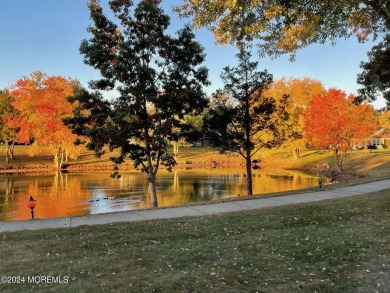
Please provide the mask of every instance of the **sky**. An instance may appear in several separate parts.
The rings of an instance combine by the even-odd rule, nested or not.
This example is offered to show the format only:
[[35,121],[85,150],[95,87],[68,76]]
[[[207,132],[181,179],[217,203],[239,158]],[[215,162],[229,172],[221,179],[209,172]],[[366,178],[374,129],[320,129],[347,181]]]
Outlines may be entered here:
[[[87,0],[0,0],[0,89],[8,87],[24,76],[28,76],[33,72],[39,70],[49,75],[60,75],[66,77],[77,78],[83,86],[87,87],[88,81],[99,78],[99,73],[91,67],[83,63],[83,58],[79,52],[79,47],[82,40],[90,37],[86,27],[92,24],[87,6]],[[308,77],[320,80],[326,88],[335,87],[352,94],[356,93],[359,86],[356,82],[357,74],[361,72],[360,61],[367,61],[367,53],[375,43],[371,41],[361,44],[353,37],[346,40],[339,40],[336,45],[324,44],[315,44],[298,51],[295,62],[290,62],[287,54],[276,59],[260,58],[254,54],[253,61],[259,61],[259,70],[267,69],[274,76],[274,80],[284,77]],[[205,29],[195,31],[198,42],[204,46],[211,85],[204,90],[209,94],[224,86],[219,76],[225,66],[233,66],[238,63],[235,57],[239,50],[232,46],[216,45],[213,34]],[[179,5],[181,0],[162,0],[162,6],[166,13],[171,16],[171,26],[169,30],[171,34],[180,29],[191,20],[180,19],[171,10],[172,5]],[[104,10],[110,15],[107,4],[108,0],[100,0]],[[386,105],[384,101],[379,101],[374,104],[377,109]]]

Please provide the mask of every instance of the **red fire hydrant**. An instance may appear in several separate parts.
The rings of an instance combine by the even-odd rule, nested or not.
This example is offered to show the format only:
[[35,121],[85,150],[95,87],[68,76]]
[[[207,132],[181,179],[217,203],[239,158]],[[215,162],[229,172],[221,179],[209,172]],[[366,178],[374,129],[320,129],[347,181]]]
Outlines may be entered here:
[[36,201],[31,195],[30,198],[27,202],[27,206],[31,209],[31,214],[33,220],[34,218],[34,209],[36,205]]

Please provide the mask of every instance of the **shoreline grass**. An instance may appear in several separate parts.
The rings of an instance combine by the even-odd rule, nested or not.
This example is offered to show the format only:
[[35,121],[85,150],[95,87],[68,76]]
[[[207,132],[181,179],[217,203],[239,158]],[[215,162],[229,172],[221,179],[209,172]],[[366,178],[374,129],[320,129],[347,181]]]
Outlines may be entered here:
[[390,265],[390,190],[344,199],[209,216],[152,221],[137,223],[124,223],[74,228],[0,233],[0,275],[35,276],[68,276],[70,281],[66,284],[0,284],[0,292],[89,292],[93,291],[144,292],[390,292]]
[[[334,167],[333,156],[331,150],[302,150],[300,159],[294,159],[292,153],[288,151],[275,149],[277,150],[265,151],[260,154],[256,158],[262,161],[262,168],[297,169],[314,169],[318,163],[329,162],[330,168]],[[177,166],[189,165],[189,167],[194,166],[209,166],[215,163],[220,167],[229,166],[245,166],[245,163],[241,157],[236,154],[221,154],[215,149],[211,147],[182,147],[177,158]],[[43,168],[52,169],[53,162],[53,158],[49,149],[42,147],[40,154],[32,157],[28,155],[30,146],[19,145],[15,147],[15,160],[11,160],[8,164],[5,161],[5,147],[0,145],[0,154],[2,154],[0,162],[0,169],[26,169]],[[350,152],[351,158],[347,161],[346,166],[351,168],[367,166],[373,158],[381,158],[382,162],[376,162],[370,166],[374,169],[380,167],[380,163],[385,164],[390,163],[390,150],[380,149],[367,152],[363,150]],[[109,159],[116,153],[107,152],[100,158],[95,157],[92,151],[83,150],[77,159],[70,159],[70,161],[65,163],[68,167],[80,167],[81,170],[83,166],[89,167],[104,168],[113,166],[113,162]],[[123,165],[127,167],[132,166],[132,162],[128,160]]]

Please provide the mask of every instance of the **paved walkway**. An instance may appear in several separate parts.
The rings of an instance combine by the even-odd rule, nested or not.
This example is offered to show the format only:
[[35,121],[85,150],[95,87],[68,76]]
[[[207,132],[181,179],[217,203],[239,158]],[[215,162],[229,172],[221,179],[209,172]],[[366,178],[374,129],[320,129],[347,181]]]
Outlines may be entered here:
[[75,217],[71,217],[47,219],[39,219],[18,221],[6,222],[0,222],[0,232],[28,230],[34,230],[50,228],[64,228],[75,227],[83,225],[90,225],[105,224],[119,222],[131,222],[158,219],[192,216],[200,216],[256,209],[294,204],[303,203],[354,196],[383,190],[390,189],[390,179],[353,186],[338,188],[332,190],[312,192],[283,196],[268,198],[254,198],[218,203],[188,206],[132,211],[102,214]]

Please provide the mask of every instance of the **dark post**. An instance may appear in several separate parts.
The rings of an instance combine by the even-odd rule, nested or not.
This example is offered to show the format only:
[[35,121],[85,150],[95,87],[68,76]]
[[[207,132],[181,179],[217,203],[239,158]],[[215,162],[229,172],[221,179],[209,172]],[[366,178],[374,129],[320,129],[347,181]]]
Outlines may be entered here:
[[322,189],[322,178],[319,178],[318,180],[319,188]]

